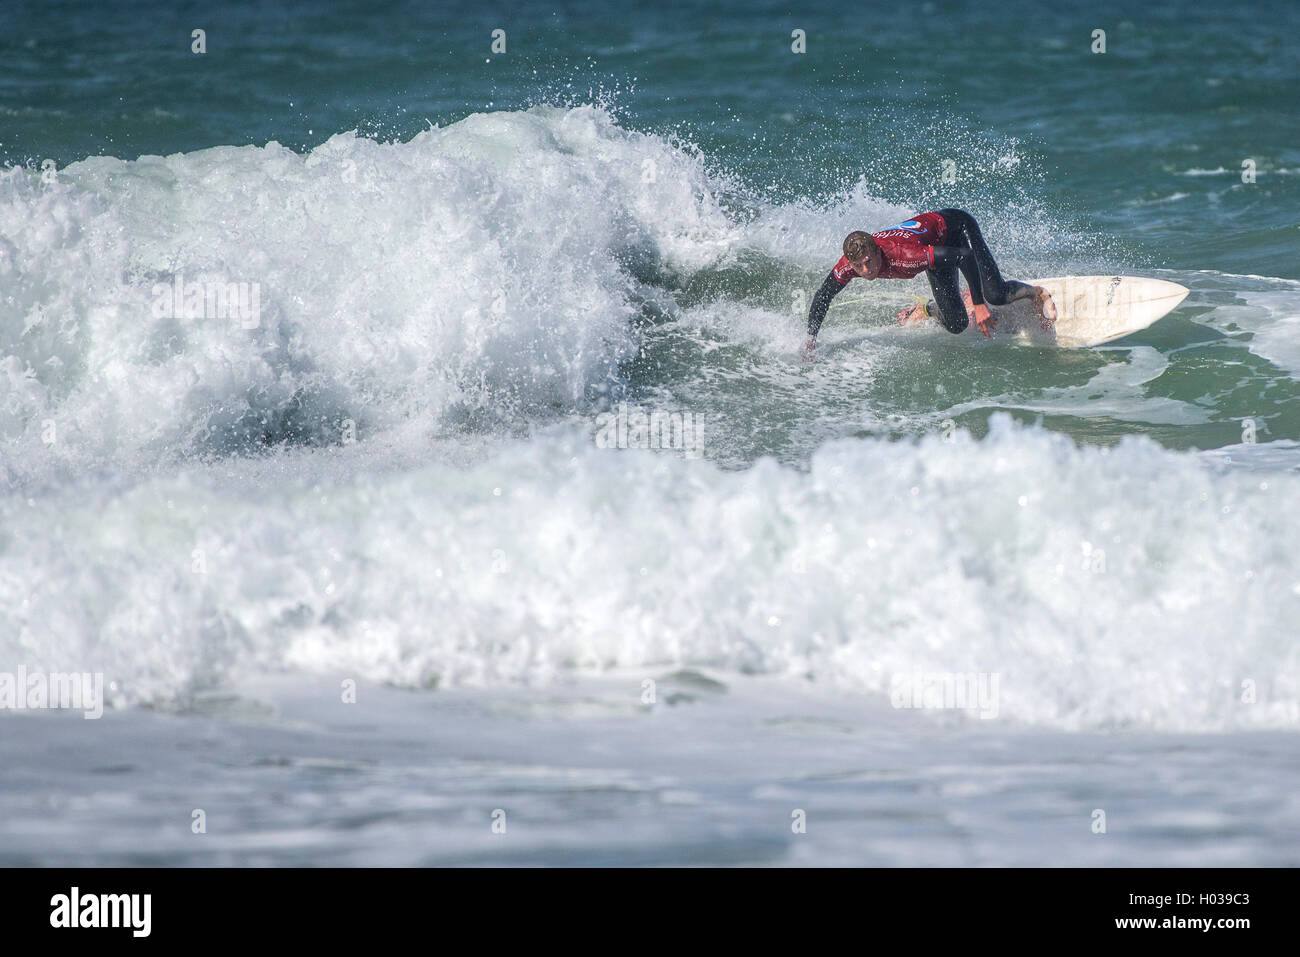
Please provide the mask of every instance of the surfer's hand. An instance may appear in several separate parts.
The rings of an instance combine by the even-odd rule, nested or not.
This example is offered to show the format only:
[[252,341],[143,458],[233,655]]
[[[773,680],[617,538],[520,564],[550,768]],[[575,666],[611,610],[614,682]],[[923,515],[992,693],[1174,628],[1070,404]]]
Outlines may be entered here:
[[815,348],[816,342],[815,338],[810,336],[805,342],[803,347],[802,354],[804,361],[811,362],[815,357]]
[[904,308],[897,313],[896,317],[899,323],[918,322],[923,320],[928,317],[928,313],[925,301],[921,300],[911,306]]
[[995,327],[995,322],[987,305],[982,303],[973,306],[974,318],[977,326],[985,337],[990,337]]

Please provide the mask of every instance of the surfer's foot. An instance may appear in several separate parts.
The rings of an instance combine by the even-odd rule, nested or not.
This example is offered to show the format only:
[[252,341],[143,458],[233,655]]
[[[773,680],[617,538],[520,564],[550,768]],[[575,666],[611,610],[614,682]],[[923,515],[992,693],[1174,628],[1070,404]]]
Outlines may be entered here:
[[1040,326],[1045,333],[1053,330],[1057,317],[1057,310],[1048,291],[1043,287],[1035,285],[1033,298],[1036,310],[1040,317]]

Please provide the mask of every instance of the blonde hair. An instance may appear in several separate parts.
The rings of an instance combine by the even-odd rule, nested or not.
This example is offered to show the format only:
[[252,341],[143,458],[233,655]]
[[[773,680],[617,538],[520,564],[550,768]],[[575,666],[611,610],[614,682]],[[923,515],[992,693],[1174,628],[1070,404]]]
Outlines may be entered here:
[[869,233],[862,231],[854,231],[845,238],[843,245],[843,253],[848,260],[853,263],[860,263],[878,248],[876,242]]

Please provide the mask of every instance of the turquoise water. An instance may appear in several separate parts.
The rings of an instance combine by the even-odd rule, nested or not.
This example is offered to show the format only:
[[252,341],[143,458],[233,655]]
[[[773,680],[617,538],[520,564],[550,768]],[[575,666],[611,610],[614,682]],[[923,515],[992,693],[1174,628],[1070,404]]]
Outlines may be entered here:
[[[322,862],[341,846],[356,863],[479,862],[494,852],[454,824],[425,836],[444,850],[400,848],[386,822],[429,814],[428,794],[470,818],[465,793],[491,808],[540,778],[562,783],[524,804],[542,822],[511,862],[974,863],[1295,863],[1296,813],[1284,754],[1300,720],[1300,551],[1300,117],[1296,5],[1102,4],[1077,13],[1014,0],[986,10],[950,2],[822,13],[763,3],[672,6],[435,4],[231,5],[5,5],[0,29],[0,670],[103,672],[110,711],[87,732],[51,715],[4,716],[35,730],[6,740],[22,782],[0,790],[11,862],[65,861],[88,833],[74,807],[45,846],[23,837],[59,790],[95,784],[95,862]],[[1144,331],[1093,350],[1043,349],[893,322],[925,280],[852,284],[823,326],[816,363],[800,361],[806,306],[850,230],[886,228],[918,210],[956,205],[975,213],[1006,275],[1134,274],[1170,279],[1192,290],[1182,306]],[[192,798],[154,785],[198,726],[154,713],[180,712],[262,768],[294,767],[280,784],[198,756],[186,771],[216,779],[244,824],[197,852],[181,838],[151,845],[161,807]],[[915,673],[1002,675],[996,721],[893,710],[890,680]],[[1130,840],[1079,844],[1072,799],[1098,779],[1071,752],[1091,748],[1116,800],[1136,810]],[[843,817],[874,793],[885,815],[850,841],[790,842],[787,807],[811,793]],[[701,424],[687,450],[607,448],[601,423],[629,408]],[[111,785],[41,761],[72,740],[131,759]],[[1008,758],[987,795],[962,791],[968,740]],[[354,730],[381,756],[323,781],[319,754],[349,754]],[[191,284],[234,291],[240,314],[172,302]],[[340,717],[326,690],[348,679],[383,702]],[[566,828],[594,800],[611,825],[583,844]],[[887,815],[930,795],[902,845]],[[327,812],[276,799],[278,787],[324,797]],[[459,730],[429,737],[427,709],[437,706]],[[644,680],[667,682],[663,707],[641,701]],[[903,794],[874,790],[903,761]],[[244,739],[257,721],[274,726],[265,748]],[[440,760],[410,759],[408,740],[424,741]],[[357,822],[350,802],[374,800],[376,818]],[[1247,776],[1257,786],[1248,808],[1232,786]],[[601,752],[606,723],[627,749]],[[189,52],[193,29],[206,30],[206,54]]]
[[[942,3],[911,5],[888,17],[796,12],[775,4],[697,4],[658,12],[561,5],[520,12],[489,5],[338,5],[326,14],[302,7],[137,5],[93,12],[73,3],[10,8],[0,47],[7,67],[0,82],[0,159],[34,169],[49,158],[62,167],[90,156],[136,157],[276,142],[306,154],[337,133],[353,129],[380,142],[405,141],[431,125],[446,128],[475,113],[520,111],[539,104],[600,105],[622,126],[699,153],[728,216],[739,226],[773,208],[811,210],[798,224],[807,236],[773,253],[736,238],[716,261],[685,270],[653,250],[630,270],[682,309],[717,300],[784,312],[793,287],[815,288],[848,228],[885,226],[893,213],[950,205],[968,206],[983,222],[1006,273],[1025,276],[1086,272],[1160,275],[1187,284],[1194,293],[1173,317],[1125,342],[1131,349],[1064,356],[1003,350],[978,362],[940,337],[909,347],[869,382],[836,380],[846,366],[812,373],[813,388],[837,393],[847,405],[930,427],[930,409],[978,430],[989,408],[1006,408],[1082,439],[1110,440],[1140,432],[1174,448],[1215,448],[1240,442],[1248,417],[1259,440],[1298,439],[1296,318],[1299,280],[1300,126],[1294,5],[1101,5],[1078,13],[1013,2],[989,11]],[[717,450],[718,459],[741,463],[767,451],[796,459],[806,452],[804,432],[855,434],[857,422],[830,426],[825,402],[775,409],[762,376],[735,374],[721,391],[689,335],[652,325],[646,362],[623,368],[619,381],[669,404],[688,402],[717,412],[799,420],[797,429]],[[826,338],[859,357],[896,341],[884,327],[907,291],[858,285],[846,299],[872,295],[870,303],[833,312]],[[1134,363],[1134,349],[1161,357],[1115,399],[1078,414],[1074,398],[1111,365]],[[726,343],[714,360],[745,367],[753,356]],[[207,30],[208,53],[190,53],[190,30]],[[492,29],[506,29],[506,54],[491,55]],[[794,29],[806,30],[807,53],[790,52]],[[1106,53],[1091,53],[1093,29],[1106,30]],[[1242,183],[1243,161],[1254,161],[1255,183]],[[949,160],[956,182],[942,181]]]

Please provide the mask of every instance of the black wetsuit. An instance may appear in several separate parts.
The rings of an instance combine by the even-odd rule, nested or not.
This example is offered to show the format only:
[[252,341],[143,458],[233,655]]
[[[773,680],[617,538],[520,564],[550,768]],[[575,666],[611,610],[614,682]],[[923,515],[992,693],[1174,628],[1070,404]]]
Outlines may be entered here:
[[[949,332],[960,333],[967,328],[969,321],[960,293],[958,273],[964,275],[970,290],[973,304],[1002,305],[1032,296],[1034,287],[1014,280],[1004,280],[974,218],[964,210],[949,208],[937,211],[946,226],[944,244],[930,247],[927,275],[935,298],[926,307]],[[841,269],[845,259],[828,276],[813,298],[808,317],[808,334],[813,337],[817,335],[832,299],[845,287],[852,276]]]

